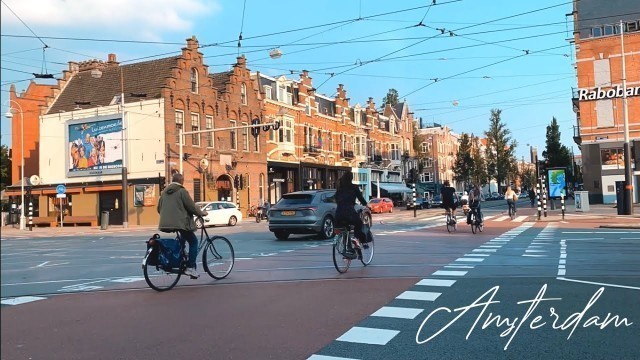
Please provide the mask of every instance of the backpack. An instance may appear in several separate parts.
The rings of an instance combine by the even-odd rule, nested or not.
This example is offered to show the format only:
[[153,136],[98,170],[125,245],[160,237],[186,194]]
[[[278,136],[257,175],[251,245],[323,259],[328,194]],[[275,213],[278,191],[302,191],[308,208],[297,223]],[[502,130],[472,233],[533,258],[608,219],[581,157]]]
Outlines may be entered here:
[[[156,233],[147,243],[147,249],[152,248],[152,250],[147,260],[147,264],[157,266],[161,266],[164,268],[179,268],[181,263],[181,255],[182,245],[180,241],[174,238],[163,239]],[[151,240],[155,240],[152,245],[148,244]]]

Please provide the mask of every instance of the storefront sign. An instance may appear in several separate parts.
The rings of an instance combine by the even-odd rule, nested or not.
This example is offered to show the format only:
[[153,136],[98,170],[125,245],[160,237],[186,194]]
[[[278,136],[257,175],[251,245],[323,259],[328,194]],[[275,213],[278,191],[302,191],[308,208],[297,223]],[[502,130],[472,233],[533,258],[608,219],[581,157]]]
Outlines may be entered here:
[[[624,95],[624,90],[621,85],[616,87],[608,89],[604,89],[600,87],[593,89],[578,89],[578,95],[579,101],[594,100],[599,100],[617,98],[622,98]],[[636,96],[640,96],[640,86],[636,87],[627,87],[626,92],[626,97]]]
[[69,177],[82,176],[87,176],[111,174],[120,174],[122,166],[122,122],[120,118],[102,119],[94,117],[70,122],[67,127],[67,174]]

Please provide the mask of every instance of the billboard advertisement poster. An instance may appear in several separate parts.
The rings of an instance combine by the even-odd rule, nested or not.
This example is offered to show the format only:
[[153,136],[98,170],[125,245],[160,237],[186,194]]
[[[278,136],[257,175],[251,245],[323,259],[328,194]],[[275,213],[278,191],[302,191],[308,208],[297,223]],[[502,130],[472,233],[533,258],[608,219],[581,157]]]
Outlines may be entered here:
[[134,200],[134,206],[138,207],[145,206],[154,206],[155,192],[155,185],[151,184],[147,185],[135,185]]
[[120,117],[114,118],[104,118],[94,117],[92,118],[70,121],[67,125],[67,136],[66,140],[67,152],[67,176],[70,177],[103,175],[120,173],[122,168],[122,121]]
[[559,198],[563,195],[566,196],[566,168],[554,168],[552,169],[548,169],[549,193],[550,198]]

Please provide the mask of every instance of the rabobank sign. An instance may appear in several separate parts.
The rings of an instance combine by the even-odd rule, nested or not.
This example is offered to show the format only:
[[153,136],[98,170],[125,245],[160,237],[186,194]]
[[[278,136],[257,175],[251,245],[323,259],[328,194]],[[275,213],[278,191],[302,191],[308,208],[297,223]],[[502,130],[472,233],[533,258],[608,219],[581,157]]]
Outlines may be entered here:
[[[608,89],[604,89],[600,87],[593,89],[578,89],[579,101],[593,100],[599,100],[617,98],[621,98],[625,95],[625,91],[622,86],[618,86]],[[626,87],[626,97],[636,96],[640,96],[640,86],[636,87]]]

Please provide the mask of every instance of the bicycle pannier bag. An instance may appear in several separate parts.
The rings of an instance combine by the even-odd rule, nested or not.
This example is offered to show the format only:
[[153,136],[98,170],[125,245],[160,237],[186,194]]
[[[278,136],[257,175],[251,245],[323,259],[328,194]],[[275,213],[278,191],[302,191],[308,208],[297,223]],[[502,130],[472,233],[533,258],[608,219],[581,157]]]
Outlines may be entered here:
[[156,239],[159,244],[158,261],[163,267],[168,268],[177,268],[180,266],[181,258],[180,260],[181,245],[179,240],[170,238],[172,239]]

